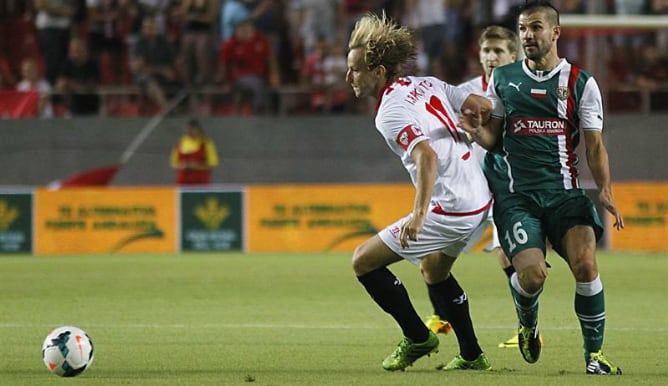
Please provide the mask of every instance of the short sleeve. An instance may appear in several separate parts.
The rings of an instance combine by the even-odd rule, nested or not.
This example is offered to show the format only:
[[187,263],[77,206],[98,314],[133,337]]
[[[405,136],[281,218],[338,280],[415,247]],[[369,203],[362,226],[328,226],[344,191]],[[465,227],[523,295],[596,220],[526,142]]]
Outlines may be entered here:
[[493,71],[489,81],[488,86],[486,93],[486,97],[491,101],[492,106],[492,110],[491,115],[497,118],[503,118],[505,115],[505,107],[502,102],[501,99],[497,93],[494,75],[496,71]]
[[580,103],[579,109],[580,127],[584,130],[595,130],[600,131],[603,127],[603,110],[601,94],[597,83],[593,77],[590,77],[586,82]]
[[403,106],[387,106],[390,108],[384,109],[383,113],[378,115],[376,121],[376,125],[378,130],[388,143],[393,143],[397,145],[406,152],[410,154],[417,143],[421,142],[428,139],[419,126],[416,121],[408,118],[412,116],[411,112],[406,110]]
[[456,111],[460,111],[465,101],[472,92],[470,90],[451,85],[447,83],[443,83],[444,91],[447,99],[451,105]]

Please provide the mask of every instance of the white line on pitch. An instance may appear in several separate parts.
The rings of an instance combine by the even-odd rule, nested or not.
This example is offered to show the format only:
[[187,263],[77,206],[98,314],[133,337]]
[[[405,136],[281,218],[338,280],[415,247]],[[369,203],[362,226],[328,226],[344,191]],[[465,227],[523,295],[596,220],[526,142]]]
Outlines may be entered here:
[[[356,325],[336,324],[324,325],[316,323],[312,324],[248,323],[177,324],[161,323],[82,323],[71,323],[77,325],[82,325],[88,328],[132,328],[165,329],[201,328],[212,329],[242,329],[246,328],[265,329],[327,329],[334,330],[338,329],[345,330],[393,329],[397,326],[389,325]],[[12,322],[0,323],[0,328],[52,328],[59,325],[66,325],[69,323],[59,321],[52,324],[43,324]],[[668,332],[668,328],[634,327],[614,327],[606,326],[606,330],[611,331],[648,332],[661,333]],[[508,330],[516,327],[507,325],[477,325],[476,330]],[[580,330],[576,324],[572,326],[554,327],[541,327],[541,331],[557,331]]]

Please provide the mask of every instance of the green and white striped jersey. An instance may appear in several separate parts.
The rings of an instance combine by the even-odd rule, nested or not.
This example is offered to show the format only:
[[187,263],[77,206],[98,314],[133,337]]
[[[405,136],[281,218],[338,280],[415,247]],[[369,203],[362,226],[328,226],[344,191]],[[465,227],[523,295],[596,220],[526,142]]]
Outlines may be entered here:
[[548,73],[529,70],[525,60],[495,68],[486,93],[493,103],[492,115],[505,120],[500,153],[487,155],[484,167],[491,189],[495,193],[543,190],[566,190],[580,187],[578,177],[576,148],[580,141],[580,130],[603,130],[603,113],[601,95],[597,83],[591,74],[562,59],[559,65]]

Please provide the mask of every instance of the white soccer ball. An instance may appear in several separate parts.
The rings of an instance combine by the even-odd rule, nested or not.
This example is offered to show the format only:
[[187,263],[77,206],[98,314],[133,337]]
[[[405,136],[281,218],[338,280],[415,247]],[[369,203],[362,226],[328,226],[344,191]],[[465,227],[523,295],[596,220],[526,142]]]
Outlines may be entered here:
[[48,369],[54,374],[64,377],[73,377],[82,373],[91,366],[94,356],[93,342],[84,330],[71,326],[62,326],[51,331],[44,340],[42,351],[43,360]]

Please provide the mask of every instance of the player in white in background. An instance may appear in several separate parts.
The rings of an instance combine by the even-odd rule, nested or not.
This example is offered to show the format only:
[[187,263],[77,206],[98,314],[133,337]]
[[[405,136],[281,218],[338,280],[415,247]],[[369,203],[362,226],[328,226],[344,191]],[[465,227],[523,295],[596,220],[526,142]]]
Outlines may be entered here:
[[[519,42],[516,34],[508,28],[494,25],[485,28],[481,33],[478,41],[479,45],[479,51],[478,58],[483,70],[483,74],[457,86],[468,92],[480,95],[485,95],[488,83],[494,69],[501,66],[514,62],[518,59],[518,46]],[[496,252],[500,266],[509,279],[515,270],[503,251],[500,244],[496,227],[494,225],[491,210],[486,222],[476,229],[464,251],[468,253],[481,238],[490,225],[492,229],[492,241],[484,250]],[[448,333],[450,329],[447,321],[441,319],[439,315],[436,313],[428,317],[425,323],[434,332]],[[487,151],[476,143],[473,143],[473,152],[481,166]],[[518,338],[516,333],[509,339],[500,343],[499,348],[518,347]]]
[[470,316],[467,296],[450,272],[450,268],[466,244],[473,230],[485,221],[491,202],[491,193],[465,133],[457,128],[457,113],[463,109],[476,111],[483,116],[488,116],[490,104],[486,98],[465,92],[434,77],[400,77],[403,68],[416,57],[412,34],[404,27],[399,26],[385,16],[365,15],[356,25],[350,37],[346,79],[357,97],[377,97],[376,127],[392,151],[400,157],[416,189],[412,213],[390,225],[357,247],[353,254],[352,267],[357,277],[374,301],[398,323],[404,335],[396,350],[383,361],[382,368],[391,371],[404,369],[421,357],[438,350],[439,338],[426,327],[415,310],[401,281],[386,267],[403,259],[419,265],[439,313],[450,322],[458,338],[460,353],[442,368],[446,370],[466,369],[487,370],[492,366],[478,344]]
[[498,152],[501,156],[486,155],[484,170],[495,198],[494,217],[504,251],[517,271],[510,279],[511,289],[519,321],[518,335],[520,352],[527,362],[534,363],[539,359],[542,346],[538,333],[539,298],[548,273],[545,258],[547,240],[568,265],[575,280],[574,308],[580,324],[587,375],[618,375],[623,372],[602,354],[606,315],[603,286],[596,263],[596,243],[602,235],[603,227],[595,207],[579,184],[576,149],[583,133],[588,166],[599,189],[599,201],[614,218],[613,226],[619,230],[624,227],[623,219],[614,203],[607,150],[602,140],[603,110],[600,90],[592,75],[558,56],[557,43],[560,36],[559,12],[547,1],[530,1],[523,7],[518,18],[518,30],[526,59],[495,69],[486,92],[494,107],[491,119],[485,121],[477,114],[464,111],[460,124],[480,145]]

